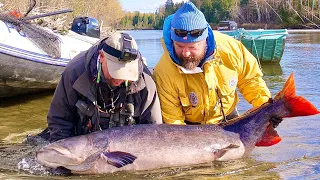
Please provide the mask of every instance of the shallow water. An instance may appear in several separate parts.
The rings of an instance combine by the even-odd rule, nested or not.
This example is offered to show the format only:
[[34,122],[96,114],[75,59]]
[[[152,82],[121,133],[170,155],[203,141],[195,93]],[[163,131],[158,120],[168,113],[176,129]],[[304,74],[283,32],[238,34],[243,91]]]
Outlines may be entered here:
[[[96,176],[72,176],[67,179],[149,179],[153,178],[168,179],[211,179],[215,178],[220,179],[320,179],[320,115],[306,117],[292,118],[285,119],[278,127],[277,131],[282,138],[282,142],[274,146],[266,148],[256,148],[253,152],[250,157],[234,161],[220,162],[192,167],[176,168],[145,172],[127,173],[119,173],[110,175]],[[46,116],[52,96],[53,92],[46,92],[33,95],[4,99],[0,99],[0,179],[64,179],[64,177],[43,175],[43,176],[28,174],[17,171],[15,160],[16,160],[31,152],[19,144],[28,133],[35,133],[39,132],[46,127]],[[287,38],[285,51],[282,59],[280,65],[262,65],[265,80],[273,95],[275,95],[282,87],[287,77],[293,72],[295,73],[295,78],[297,94],[303,96],[313,103],[320,110],[320,32],[314,31],[305,32],[301,31],[291,31]],[[160,31],[145,31],[128,31],[137,41],[139,48],[146,59],[148,64],[151,68],[155,65],[163,52],[160,40],[162,35]],[[238,108],[242,113],[251,107],[242,98]]]

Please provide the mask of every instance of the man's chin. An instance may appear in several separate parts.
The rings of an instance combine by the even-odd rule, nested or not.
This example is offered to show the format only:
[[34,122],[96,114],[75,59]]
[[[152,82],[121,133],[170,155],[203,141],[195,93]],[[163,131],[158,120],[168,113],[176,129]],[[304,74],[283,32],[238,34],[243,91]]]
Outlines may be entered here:
[[182,59],[182,61],[180,60],[182,62],[182,66],[186,69],[190,70],[194,70],[197,66],[198,67],[201,61],[199,57],[198,59],[192,58],[194,59]]
[[111,80],[110,85],[113,86],[119,86],[125,81],[121,80],[120,81],[118,80]]
[[188,70],[194,70],[197,66],[198,65],[191,63],[193,64],[188,64],[190,63],[187,64],[183,64],[183,67]]

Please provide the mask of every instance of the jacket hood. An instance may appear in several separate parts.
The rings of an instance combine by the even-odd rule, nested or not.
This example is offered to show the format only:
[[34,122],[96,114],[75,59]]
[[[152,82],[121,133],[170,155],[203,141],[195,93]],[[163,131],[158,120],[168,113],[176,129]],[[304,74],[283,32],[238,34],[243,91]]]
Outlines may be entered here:
[[[163,27],[163,36],[165,45],[174,63],[181,65],[180,61],[179,60],[175,54],[173,45],[173,41],[171,38],[171,22],[175,14],[172,14],[165,19]],[[212,30],[209,24],[208,25],[208,32],[207,45],[207,49],[205,57],[199,65],[201,67],[213,54],[215,50],[215,44],[214,35]]]

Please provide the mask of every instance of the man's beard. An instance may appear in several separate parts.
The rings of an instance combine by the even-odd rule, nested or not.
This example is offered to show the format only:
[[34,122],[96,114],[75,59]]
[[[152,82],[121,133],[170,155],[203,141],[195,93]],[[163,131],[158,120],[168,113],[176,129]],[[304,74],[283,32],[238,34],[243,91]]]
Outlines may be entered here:
[[204,51],[198,56],[193,56],[185,57],[181,54],[177,54],[177,57],[180,61],[182,66],[187,69],[190,70],[192,70],[199,66],[199,65],[204,58],[205,54],[205,51]]

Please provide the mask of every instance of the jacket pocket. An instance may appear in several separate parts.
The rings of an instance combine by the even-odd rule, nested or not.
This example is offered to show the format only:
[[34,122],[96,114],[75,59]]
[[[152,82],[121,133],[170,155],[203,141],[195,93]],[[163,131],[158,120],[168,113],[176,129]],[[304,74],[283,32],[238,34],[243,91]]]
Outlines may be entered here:
[[221,72],[223,72],[223,74],[220,74],[220,79],[219,83],[220,85],[219,90],[222,96],[229,96],[234,94],[236,90],[238,81],[238,76],[236,71],[230,69],[223,66],[222,68],[221,66]]
[[75,106],[78,108],[79,112],[87,116],[91,116],[89,117],[93,116],[93,115],[95,111],[95,106],[93,104],[89,104],[82,100],[78,100]]
[[225,85],[221,85],[219,89],[220,92],[222,96],[228,96],[232,95],[233,97],[234,92],[235,94],[236,88],[237,87],[232,87]]

